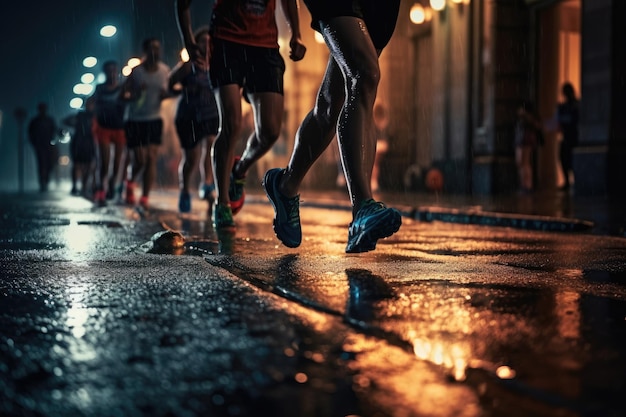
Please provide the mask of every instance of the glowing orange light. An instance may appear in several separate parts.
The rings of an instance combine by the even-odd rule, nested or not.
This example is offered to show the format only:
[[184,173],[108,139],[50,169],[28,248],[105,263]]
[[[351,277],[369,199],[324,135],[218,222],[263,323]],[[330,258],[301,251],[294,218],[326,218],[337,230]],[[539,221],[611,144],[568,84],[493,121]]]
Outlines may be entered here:
[[430,5],[434,11],[440,11],[444,9],[446,4],[446,1],[444,0],[430,0]]
[[512,379],[516,376],[514,375],[516,374],[514,370],[507,366],[499,366],[496,371],[496,375],[500,378],[503,379]]
[[426,16],[424,8],[421,4],[417,3],[412,6],[412,7],[410,11],[410,20],[415,24],[421,24],[425,22]]

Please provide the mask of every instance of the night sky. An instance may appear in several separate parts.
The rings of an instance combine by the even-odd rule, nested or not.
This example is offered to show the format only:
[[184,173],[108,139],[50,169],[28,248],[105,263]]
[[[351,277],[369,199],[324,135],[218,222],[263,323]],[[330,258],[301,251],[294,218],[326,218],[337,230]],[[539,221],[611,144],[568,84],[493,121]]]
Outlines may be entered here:
[[[80,81],[80,76],[88,70],[82,67],[82,60],[85,56],[94,55],[102,62],[108,59],[114,59],[124,64],[129,57],[141,55],[141,39],[151,36],[157,36],[162,41],[164,62],[171,66],[176,64],[182,43],[179,37],[176,21],[174,0],[74,0],[52,1],[35,0],[31,1],[18,1],[3,5],[3,11],[0,15],[0,54],[2,61],[0,84],[0,110],[2,117],[0,128],[0,191],[17,190],[17,170],[18,128],[14,116],[15,107],[24,107],[27,111],[27,120],[34,116],[37,103],[41,101],[48,102],[51,114],[57,121],[75,111],[69,107],[69,100],[74,97],[72,87]],[[192,13],[197,24],[208,24],[211,1],[196,0],[192,5]],[[30,146],[25,144],[27,188],[34,188],[33,159]],[[106,39],[99,35],[100,28],[106,24],[115,24],[119,30],[114,38]],[[99,64],[92,71],[98,73],[100,69]]]

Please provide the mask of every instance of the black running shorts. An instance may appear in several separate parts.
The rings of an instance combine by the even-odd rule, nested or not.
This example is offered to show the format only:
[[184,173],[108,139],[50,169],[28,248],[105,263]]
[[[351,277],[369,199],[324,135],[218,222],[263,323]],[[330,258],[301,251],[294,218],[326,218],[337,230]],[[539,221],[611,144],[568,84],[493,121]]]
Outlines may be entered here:
[[346,16],[351,16],[363,19],[367,27],[375,47],[380,50],[386,46],[390,39],[394,31],[399,12],[400,0],[303,0],[312,16],[311,28],[319,32],[321,31],[320,23],[327,21],[335,17]]
[[283,95],[283,78],[285,70],[285,63],[278,49],[251,46],[213,38],[210,62],[210,75],[213,88],[233,84],[237,84],[244,89],[244,97],[249,93],[274,92]]
[[201,120],[199,121],[187,119],[181,119],[177,118],[175,121],[175,125],[181,146],[184,149],[191,149],[198,145],[202,140],[208,136],[212,135],[216,136],[218,134],[219,124],[219,119]]
[[131,149],[142,146],[153,145],[161,145],[162,141],[163,125],[162,119],[155,119],[157,120],[143,121],[126,121],[125,126],[125,130],[127,142],[127,147]]

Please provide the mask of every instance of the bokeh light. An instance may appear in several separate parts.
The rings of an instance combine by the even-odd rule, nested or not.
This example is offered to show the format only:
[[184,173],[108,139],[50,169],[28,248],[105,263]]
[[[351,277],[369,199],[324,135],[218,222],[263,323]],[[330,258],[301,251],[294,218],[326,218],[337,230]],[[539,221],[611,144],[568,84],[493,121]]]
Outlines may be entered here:
[[69,104],[71,108],[76,109],[80,109],[83,105],[83,99],[78,97],[76,97],[72,99]]
[[73,91],[75,94],[82,95],[90,95],[94,91],[94,87],[90,84],[81,83],[77,84],[73,87]]
[[415,24],[420,24],[424,23],[425,19],[425,12],[424,8],[421,4],[417,3],[412,6],[412,7],[410,11],[410,20]]
[[115,26],[111,25],[106,25],[102,27],[100,31],[100,35],[104,37],[111,37],[115,35],[117,31],[117,29]]
[[183,62],[188,62],[190,58],[188,52],[186,48],[183,48],[180,52],[180,57]]
[[90,73],[86,73],[81,76],[81,82],[85,84],[88,84],[92,83],[95,79],[95,78],[94,74]]
[[430,5],[432,8],[432,9],[436,11],[440,11],[444,9],[446,4],[446,0],[430,0]]
[[83,66],[87,68],[91,68],[95,66],[95,64],[96,66],[98,61],[96,57],[91,56],[87,56],[89,57],[84,58],[83,62]]

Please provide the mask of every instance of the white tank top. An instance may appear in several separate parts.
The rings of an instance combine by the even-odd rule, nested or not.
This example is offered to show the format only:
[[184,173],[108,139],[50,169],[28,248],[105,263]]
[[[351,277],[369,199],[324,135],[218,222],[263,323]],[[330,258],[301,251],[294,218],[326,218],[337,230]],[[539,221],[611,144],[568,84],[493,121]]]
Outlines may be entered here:
[[147,121],[160,119],[160,111],[162,96],[166,93],[170,69],[166,64],[159,62],[157,70],[153,72],[149,72],[141,65],[134,68],[131,76],[138,85],[141,86],[141,92],[138,99],[130,103],[128,107],[128,120],[137,121]]

